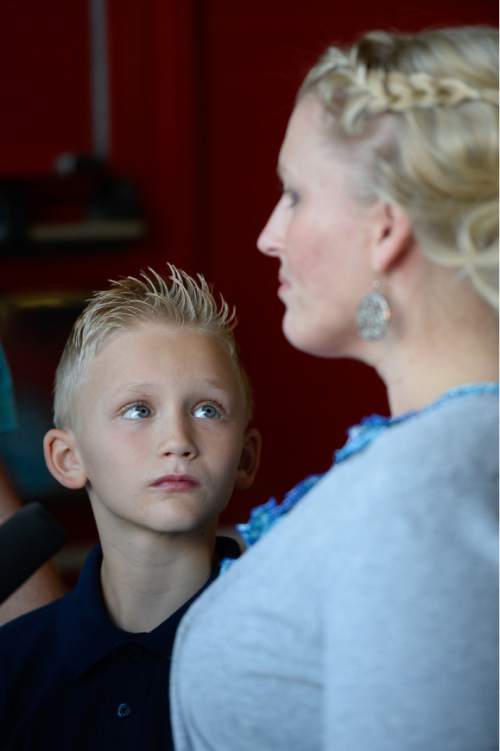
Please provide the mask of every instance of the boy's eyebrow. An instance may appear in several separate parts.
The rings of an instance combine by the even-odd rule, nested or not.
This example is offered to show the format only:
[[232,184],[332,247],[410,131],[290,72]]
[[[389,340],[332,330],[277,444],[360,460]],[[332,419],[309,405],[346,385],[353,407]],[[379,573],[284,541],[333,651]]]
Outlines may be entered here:
[[155,388],[155,384],[151,382],[138,382],[136,383],[132,383],[118,386],[115,390],[115,392],[131,391],[131,392],[135,391],[139,391],[150,388]]
[[223,391],[227,391],[228,389],[228,384],[225,384],[221,382],[216,379],[208,378],[200,380],[200,384],[201,386],[205,385],[205,384],[213,387],[219,390]]
[[[151,390],[155,390],[160,385],[153,382],[137,382],[124,385],[121,385],[116,388],[114,393],[135,392],[139,392],[150,389]],[[200,380],[193,383],[193,387],[199,388],[203,388],[207,386],[214,388],[219,391],[226,393],[231,390],[229,384],[226,384],[214,378],[201,378]]]
[[234,391],[234,387],[229,383],[225,383],[218,380],[214,378],[203,378],[193,384],[193,389],[197,389],[202,390],[208,388],[228,397],[232,397]]

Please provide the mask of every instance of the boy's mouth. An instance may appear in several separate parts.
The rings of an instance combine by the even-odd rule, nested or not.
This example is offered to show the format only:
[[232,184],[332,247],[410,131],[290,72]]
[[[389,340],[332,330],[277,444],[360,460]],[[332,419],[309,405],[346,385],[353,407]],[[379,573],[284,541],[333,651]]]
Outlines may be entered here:
[[189,475],[181,474],[183,475],[169,474],[161,477],[151,483],[151,487],[173,491],[184,491],[191,490],[199,486],[200,483],[196,479]]

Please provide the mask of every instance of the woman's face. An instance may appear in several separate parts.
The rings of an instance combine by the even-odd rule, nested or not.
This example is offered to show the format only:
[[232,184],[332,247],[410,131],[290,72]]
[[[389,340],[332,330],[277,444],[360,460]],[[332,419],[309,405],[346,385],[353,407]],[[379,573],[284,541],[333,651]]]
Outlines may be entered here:
[[300,102],[292,114],[280,153],[278,171],[283,184],[283,193],[258,240],[258,248],[262,252],[280,260],[278,295],[286,306],[283,324],[284,335],[297,348],[318,356],[356,356],[362,343],[356,332],[355,311],[361,297],[370,291],[372,276],[370,265],[369,248],[373,232],[370,207],[362,204],[352,197],[349,154],[341,153],[342,146],[327,141],[321,105],[310,96]]

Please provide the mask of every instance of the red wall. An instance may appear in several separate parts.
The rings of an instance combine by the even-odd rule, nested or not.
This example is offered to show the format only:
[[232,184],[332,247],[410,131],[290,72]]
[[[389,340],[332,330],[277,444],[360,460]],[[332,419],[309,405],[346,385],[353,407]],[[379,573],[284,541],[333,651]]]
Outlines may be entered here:
[[[276,157],[295,91],[305,71],[329,41],[348,41],[364,29],[389,27],[410,30],[428,25],[487,22],[497,24],[497,4],[491,0],[468,2],[424,0],[413,2],[382,0],[367,7],[321,0],[298,4],[283,0],[253,0],[252,4],[227,0],[108,0],[111,116],[110,168],[135,180],[142,194],[150,227],[147,241],[120,249],[35,255],[28,259],[3,256],[0,292],[10,293],[22,290],[89,289],[102,286],[110,276],[134,272],[150,263],[160,269],[167,258],[191,271],[202,271],[239,308],[239,336],[243,358],[255,387],[256,423],[264,434],[263,466],[254,491],[238,498],[225,520],[245,518],[247,507],[286,490],[307,473],[327,468],[333,449],[343,442],[346,427],[368,412],[386,409],[383,387],[373,373],[354,363],[317,361],[292,349],[281,336],[282,307],[276,296],[276,266],[255,251],[256,238],[277,196]],[[89,52],[87,3],[82,0],[3,0],[2,12],[3,42],[0,46],[3,104],[0,126],[0,176],[50,172],[55,156],[62,151],[89,151],[91,144],[88,66]]]

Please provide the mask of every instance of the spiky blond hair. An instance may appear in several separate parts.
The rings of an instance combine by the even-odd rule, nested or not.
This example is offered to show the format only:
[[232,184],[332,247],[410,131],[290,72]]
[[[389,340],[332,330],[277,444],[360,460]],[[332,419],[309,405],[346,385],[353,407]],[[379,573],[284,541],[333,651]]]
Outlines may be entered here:
[[72,426],[72,411],[75,400],[75,394],[84,377],[86,367],[90,360],[98,354],[111,337],[120,332],[128,330],[143,322],[158,321],[182,327],[188,327],[214,334],[224,342],[240,373],[247,400],[247,409],[249,417],[251,412],[251,392],[248,378],[240,363],[233,331],[236,325],[236,311],[230,308],[222,296],[217,300],[203,276],[199,273],[196,279],[169,263],[169,276],[167,280],[151,268],[137,277],[129,276],[111,281],[108,289],[95,292],[74,324],[63,351],[56,373],[54,391],[54,423],[56,427],[65,428]]

